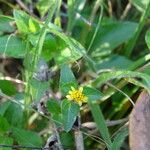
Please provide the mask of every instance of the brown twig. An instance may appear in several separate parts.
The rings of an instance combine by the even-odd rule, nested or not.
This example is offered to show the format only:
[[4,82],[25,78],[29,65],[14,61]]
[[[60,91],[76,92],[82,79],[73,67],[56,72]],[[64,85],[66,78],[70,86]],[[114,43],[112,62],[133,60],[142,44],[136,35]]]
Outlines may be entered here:
[[[123,118],[123,119],[108,121],[106,121],[106,125],[109,126],[113,126],[118,125],[124,123],[128,121],[128,118]],[[87,122],[82,124],[82,128],[94,129],[98,127],[97,126],[95,122]]]
[[126,7],[123,13],[120,18],[122,20],[126,18],[124,17],[126,17],[128,13],[131,8],[131,3],[129,2]]
[[80,117],[80,115],[78,115],[77,120],[78,127],[74,129],[74,133],[75,139],[76,150],[84,150],[84,146],[83,137],[82,131],[80,131],[81,122]]
[[38,17],[34,15],[28,8],[21,0],[16,0],[16,1],[22,9],[28,13],[32,16],[36,18]]
[[112,4],[110,0],[108,0],[108,3],[109,9],[108,9],[110,17],[112,17],[113,14],[111,13],[113,12],[112,8]]
[[36,147],[30,146],[26,146],[14,145],[0,144],[0,148],[5,148],[3,149],[7,148],[5,149],[9,148],[16,149],[25,149],[23,148],[27,149],[31,149],[34,150],[32,149],[39,150],[44,150],[45,148]]
[[26,85],[26,83],[18,79],[15,79],[11,77],[7,76],[3,77],[0,77],[0,80],[5,80],[13,82],[19,84]]

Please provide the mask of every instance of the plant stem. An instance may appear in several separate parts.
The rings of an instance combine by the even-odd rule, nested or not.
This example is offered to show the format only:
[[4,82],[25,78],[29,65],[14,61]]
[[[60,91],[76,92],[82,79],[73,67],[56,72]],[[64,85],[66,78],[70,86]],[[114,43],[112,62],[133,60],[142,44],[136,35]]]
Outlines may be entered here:
[[139,38],[139,36],[145,24],[145,23],[147,20],[150,10],[150,0],[149,2],[146,9],[145,10],[142,15],[138,26],[133,36],[127,43],[127,45],[126,43],[124,50],[125,48],[125,56],[130,57],[132,53],[133,49],[134,48],[138,38]]
[[82,131],[80,131],[81,124],[80,113],[77,118],[78,123],[78,127],[74,129],[74,134],[75,140],[76,150],[84,150],[84,143],[83,140],[84,142],[83,137]]
[[105,121],[103,114],[98,104],[97,106],[97,103],[93,103],[92,100],[88,100],[88,104],[92,113],[94,119],[101,134],[101,135],[106,143],[106,145],[108,149],[109,150],[110,150],[112,144],[108,129],[106,124]]
[[[27,80],[27,85],[25,91],[26,95],[25,100],[25,105],[26,107],[29,103],[30,105],[31,98],[28,96],[32,96],[32,87],[30,85],[30,83],[29,83],[32,78],[34,71],[36,71],[38,61],[39,61],[41,55],[42,49],[46,34],[47,30],[45,26],[43,26],[40,32],[39,38],[37,44],[34,49],[33,56],[33,63],[30,64],[32,64],[31,69],[31,71],[26,70],[25,74],[26,82]],[[44,24],[47,26],[48,26],[48,25],[51,20],[56,8],[56,2],[52,4],[49,10],[49,12]],[[27,55],[28,53],[28,48],[29,50],[28,44],[27,46]],[[30,57],[28,55],[26,57]]]
[[[35,54],[34,58],[33,67],[33,71],[35,71],[37,64],[41,55],[42,49],[46,34],[47,30],[44,26],[43,26],[41,30],[38,42],[35,49],[35,53],[33,54]],[[47,16],[46,20],[44,24],[48,26],[48,25],[51,20],[56,8],[56,2],[53,6],[52,4],[49,10],[48,17]]]
[[92,46],[94,41],[99,29],[102,18],[103,14],[103,6],[101,4],[101,10],[99,18],[98,23],[97,25],[94,33],[89,46],[87,50],[87,52],[90,52]]

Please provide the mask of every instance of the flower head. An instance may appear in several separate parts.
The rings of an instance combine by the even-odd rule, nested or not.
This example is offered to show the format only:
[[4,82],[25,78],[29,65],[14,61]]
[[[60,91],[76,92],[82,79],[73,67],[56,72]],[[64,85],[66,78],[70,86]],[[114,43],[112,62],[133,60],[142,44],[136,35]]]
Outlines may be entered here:
[[83,87],[78,88],[80,89],[76,89],[73,87],[70,88],[72,89],[68,92],[69,94],[65,97],[69,100],[72,100],[79,104],[81,107],[82,103],[87,102],[87,98],[83,93]]

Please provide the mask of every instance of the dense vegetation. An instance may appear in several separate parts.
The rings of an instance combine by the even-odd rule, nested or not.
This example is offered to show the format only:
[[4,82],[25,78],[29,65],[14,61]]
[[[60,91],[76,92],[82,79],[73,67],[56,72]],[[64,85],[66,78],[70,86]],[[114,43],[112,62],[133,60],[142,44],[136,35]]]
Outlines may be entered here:
[[142,90],[149,91],[150,87],[150,73],[149,64],[150,56],[149,52],[150,46],[150,32],[149,28],[150,0],[105,0],[23,0],[0,0],[0,68],[0,149],[5,150],[9,150],[17,148],[24,149],[44,149],[48,148],[54,150],[72,149],[83,150],[102,150],[106,149],[111,150],[128,150],[130,142],[128,136],[133,132],[128,130],[129,115],[134,106],[136,101]]

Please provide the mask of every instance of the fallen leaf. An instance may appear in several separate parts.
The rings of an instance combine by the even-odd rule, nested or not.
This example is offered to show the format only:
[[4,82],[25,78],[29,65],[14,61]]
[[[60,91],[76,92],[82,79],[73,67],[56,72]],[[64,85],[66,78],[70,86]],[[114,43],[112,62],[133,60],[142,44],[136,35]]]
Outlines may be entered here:
[[132,112],[130,116],[129,123],[129,136],[130,146],[131,150],[150,150],[150,96],[147,91],[143,91],[140,95]]

